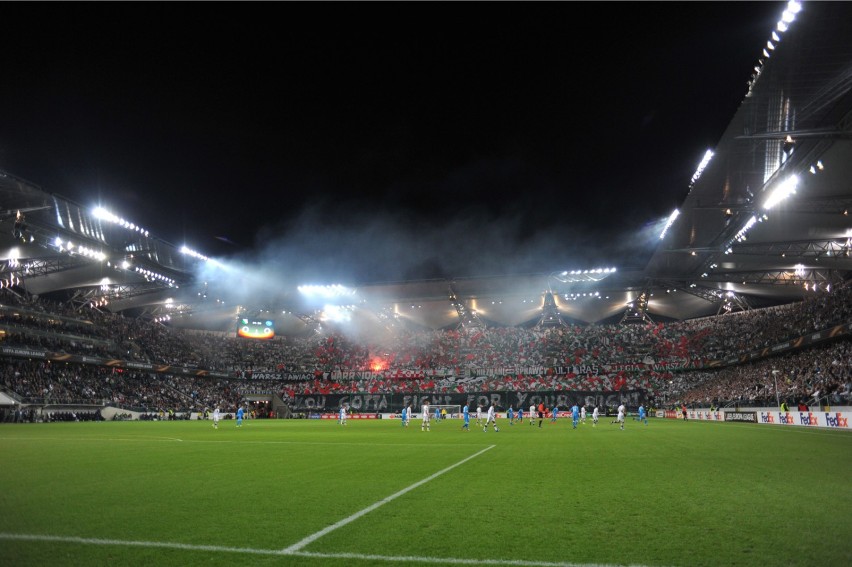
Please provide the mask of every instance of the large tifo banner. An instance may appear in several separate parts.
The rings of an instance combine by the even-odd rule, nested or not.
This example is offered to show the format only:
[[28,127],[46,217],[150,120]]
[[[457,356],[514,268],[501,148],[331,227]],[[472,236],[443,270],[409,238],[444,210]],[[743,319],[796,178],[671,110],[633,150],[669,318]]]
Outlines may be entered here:
[[293,402],[295,411],[335,411],[342,406],[346,406],[355,412],[388,413],[397,412],[410,405],[415,413],[419,413],[423,402],[428,399],[430,405],[467,405],[471,408],[476,408],[479,404],[490,406],[493,400],[500,411],[504,412],[511,407],[517,410],[521,408],[527,413],[529,407],[543,402],[549,411],[554,407],[558,407],[561,411],[567,410],[575,404],[591,408],[596,405],[602,410],[607,407],[615,408],[622,403],[630,407],[647,404],[646,392],[640,390],[630,391],[625,390],[616,392],[548,391],[526,392],[522,391],[481,392],[442,394],[436,393],[375,394],[364,393],[340,394],[295,395]]

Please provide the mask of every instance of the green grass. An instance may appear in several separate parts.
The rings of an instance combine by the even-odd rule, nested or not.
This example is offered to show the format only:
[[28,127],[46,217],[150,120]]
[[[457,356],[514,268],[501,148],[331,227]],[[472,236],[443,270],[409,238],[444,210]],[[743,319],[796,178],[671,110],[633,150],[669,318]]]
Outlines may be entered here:
[[[433,565],[463,559],[485,564],[489,559],[522,566],[524,562],[663,566],[736,565],[847,565],[852,563],[852,475],[852,434],[834,431],[750,425],[653,420],[648,427],[631,421],[624,432],[606,421],[572,430],[569,421],[535,427],[502,423],[500,432],[461,431],[459,420],[433,424],[431,432],[421,433],[418,422],[404,430],[397,421],[351,421],[344,429],[333,421],[257,420],[238,429],[228,420],[215,431],[208,422],[128,422],[3,425],[0,429],[0,556],[8,565],[198,565],[237,562],[264,565]],[[284,549],[491,446],[482,453],[300,548],[300,554],[263,553]],[[8,534],[83,538],[89,541],[24,540]],[[129,545],[128,541],[189,546]]]

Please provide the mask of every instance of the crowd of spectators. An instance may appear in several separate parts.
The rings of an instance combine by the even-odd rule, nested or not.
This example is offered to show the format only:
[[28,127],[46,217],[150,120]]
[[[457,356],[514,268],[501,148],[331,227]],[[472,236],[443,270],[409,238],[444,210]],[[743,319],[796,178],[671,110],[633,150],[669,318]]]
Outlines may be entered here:
[[[0,306],[0,328],[6,332],[0,344],[163,365],[204,368],[225,373],[229,379],[168,375],[117,368],[8,358],[2,360],[2,387],[22,398],[57,404],[87,399],[96,403],[148,409],[173,408],[198,411],[217,405],[235,407],[246,394],[277,394],[285,399],[304,394],[360,392],[381,393],[429,392],[450,393],[517,390],[586,391],[644,390],[659,403],[723,404],[727,401],[755,402],[773,398],[776,379],[780,397],[849,400],[850,390],[850,349],[848,340],[832,345],[714,371],[687,371],[689,365],[746,353],[837,324],[852,322],[852,287],[846,287],[789,305],[666,324],[596,325],[543,328],[501,327],[467,330],[400,331],[359,338],[340,332],[280,337],[270,341],[241,340],[231,334],[178,330],[156,323],[89,308],[78,309],[41,299]],[[341,379],[341,372],[374,371],[364,377]],[[416,378],[400,378],[396,370],[415,371]],[[280,375],[280,379],[256,380],[258,374]],[[307,379],[287,380],[294,373],[303,374]]]
[[842,405],[852,405],[852,341],[847,340],[761,360],[752,363],[727,367],[713,372],[696,371],[674,374],[668,383],[663,383],[658,397],[663,403],[705,407],[737,404],[747,406],[774,406],[785,400],[790,405],[796,403]]

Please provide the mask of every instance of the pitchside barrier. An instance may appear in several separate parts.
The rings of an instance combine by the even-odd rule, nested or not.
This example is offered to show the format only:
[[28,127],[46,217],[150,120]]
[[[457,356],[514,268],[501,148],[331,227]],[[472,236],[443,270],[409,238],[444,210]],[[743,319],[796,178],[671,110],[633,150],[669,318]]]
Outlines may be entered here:
[[[786,426],[828,428],[852,431],[850,427],[850,418],[852,418],[852,408],[844,406],[827,411],[810,410],[806,411],[782,411],[772,408],[743,408],[735,410],[731,409],[722,410],[698,409],[687,410],[687,419],[691,421],[741,422],[754,423],[764,425],[781,425]],[[683,411],[667,410],[657,410],[656,416],[661,418],[676,419],[683,419]]]

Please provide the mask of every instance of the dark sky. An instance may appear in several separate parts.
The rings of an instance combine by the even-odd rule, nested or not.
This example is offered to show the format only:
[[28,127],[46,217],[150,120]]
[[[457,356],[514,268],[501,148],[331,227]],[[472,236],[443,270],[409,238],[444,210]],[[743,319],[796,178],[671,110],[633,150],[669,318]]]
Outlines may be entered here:
[[7,3],[0,63],[0,167],[83,205],[102,204],[176,246],[185,243],[202,252],[262,262],[318,279],[346,278],[357,282],[534,272],[609,265],[641,267],[655,242],[658,222],[683,200],[691,176],[706,149],[716,144],[745,95],[746,82],[785,3],[775,2],[547,3]]

